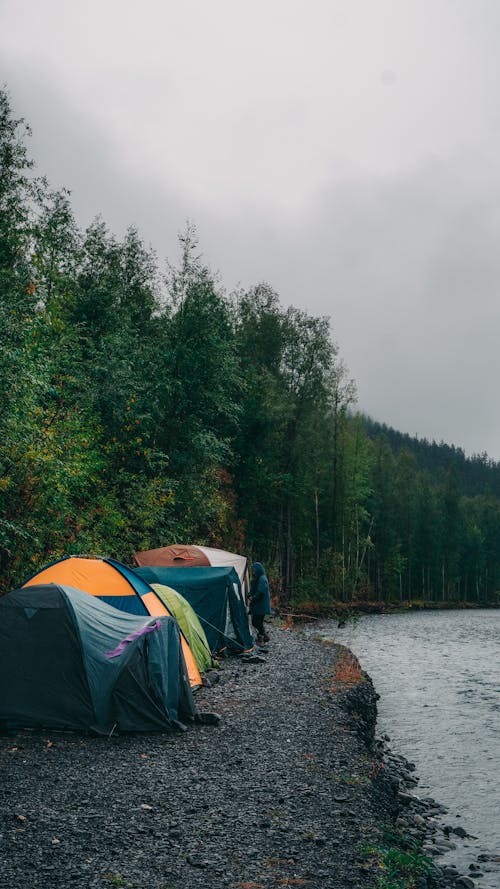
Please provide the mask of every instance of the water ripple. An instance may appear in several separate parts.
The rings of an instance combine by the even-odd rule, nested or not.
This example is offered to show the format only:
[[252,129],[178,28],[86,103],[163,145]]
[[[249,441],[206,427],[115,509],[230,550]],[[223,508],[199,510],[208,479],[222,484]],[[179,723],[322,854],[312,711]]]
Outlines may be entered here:
[[[362,617],[356,625],[339,629],[332,623],[323,633],[352,648],[373,680],[380,696],[378,731],[390,734],[393,749],[416,763],[420,796],[432,795],[450,809],[449,821],[459,818],[468,832],[480,838],[478,842],[468,841],[455,854],[463,868],[476,861],[479,852],[500,853],[500,610],[482,609],[475,611],[412,612],[398,615],[377,615]],[[481,883],[485,889],[500,887],[500,876],[486,873]]]

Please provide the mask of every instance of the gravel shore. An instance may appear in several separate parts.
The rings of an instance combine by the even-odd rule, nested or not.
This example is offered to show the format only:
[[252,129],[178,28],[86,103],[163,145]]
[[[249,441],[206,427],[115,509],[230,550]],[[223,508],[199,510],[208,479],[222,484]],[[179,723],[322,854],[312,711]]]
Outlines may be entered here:
[[102,737],[52,732],[25,732],[0,739],[0,886],[4,889],[105,889],[112,886],[146,889],[254,889],[301,885],[314,889],[363,889],[377,886],[373,858],[366,854],[367,846],[379,844],[384,826],[393,824],[400,808],[398,776],[382,774],[380,750],[367,748],[373,737],[376,696],[368,679],[356,687],[332,680],[335,659],[343,652],[338,646],[325,646],[294,631],[274,627],[264,662],[244,663],[236,657],[223,661],[218,683],[197,693],[198,708],[221,715],[220,725],[193,725],[185,733]]

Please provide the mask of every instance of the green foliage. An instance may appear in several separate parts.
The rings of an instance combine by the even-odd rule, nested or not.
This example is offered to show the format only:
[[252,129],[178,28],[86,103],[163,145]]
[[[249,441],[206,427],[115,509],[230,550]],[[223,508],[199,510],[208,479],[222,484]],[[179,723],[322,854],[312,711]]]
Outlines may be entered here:
[[386,834],[386,839],[391,845],[363,847],[362,853],[370,857],[373,863],[381,873],[377,873],[377,889],[414,889],[416,878],[421,875],[430,873],[432,866],[432,862],[427,856],[423,855],[416,845],[412,845],[408,848],[401,848],[401,836],[397,834]]
[[431,860],[416,850],[406,851],[396,848],[378,850],[380,866],[385,872],[377,877],[377,883],[378,889],[412,889],[415,884],[415,878],[421,874],[426,874],[430,872],[431,866]]

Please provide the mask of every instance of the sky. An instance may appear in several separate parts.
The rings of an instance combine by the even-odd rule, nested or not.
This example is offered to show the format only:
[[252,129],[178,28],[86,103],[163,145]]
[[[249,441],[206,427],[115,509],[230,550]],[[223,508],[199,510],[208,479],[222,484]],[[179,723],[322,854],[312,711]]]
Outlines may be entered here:
[[189,219],[196,224],[203,256],[228,291],[268,281],[283,302],[331,319],[332,336],[357,388],[359,410],[402,431],[500,459],[500,409],[496,392],[500,373],[500,10],[498,0],[237,0],[86,0],[85,4],[56,0],[0,0],[0,83],[8,88],[14,112],[32,124],[31,154],[54,186],[70,188],[77,221],[84,227],[99,213],[118,236],[134,224],[162,261],[178,259],[177,237]]

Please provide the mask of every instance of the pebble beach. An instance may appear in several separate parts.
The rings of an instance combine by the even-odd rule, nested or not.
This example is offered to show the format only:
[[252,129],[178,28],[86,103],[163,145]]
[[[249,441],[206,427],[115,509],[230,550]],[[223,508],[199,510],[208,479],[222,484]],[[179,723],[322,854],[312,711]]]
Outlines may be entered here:
[[[0,886],[5,889],[107,889],[112,886],[139,889],[264,889],[286,886],[305,886],[311,889],[363,889],[380,885],[380,860],[373,851],[385,845],[388,831],[404,826],[420,844],[436,840],[439,804],[414,802],[410,765],[385,750],[384,742],[375,740],[376,693],[368,676],[354,683],[349,675],[337,677],[335,667],[347,654],[341,645],[326,645],[295,630],[273,626],[267,651],[253,663],[227,657],[210,685],[196,693],[199,710],[219,714],[218,724],[190,725],[185,733],[116,735],[106,738],[60,732],[24,732],[0,737]],[[432,872],[418,876],[414,887],[475,886],[457,873],[445,875],[435,866]]]

